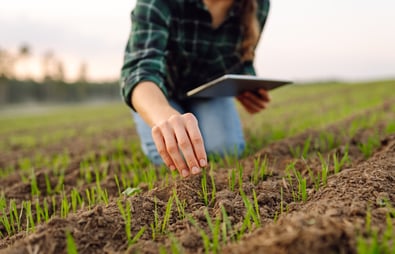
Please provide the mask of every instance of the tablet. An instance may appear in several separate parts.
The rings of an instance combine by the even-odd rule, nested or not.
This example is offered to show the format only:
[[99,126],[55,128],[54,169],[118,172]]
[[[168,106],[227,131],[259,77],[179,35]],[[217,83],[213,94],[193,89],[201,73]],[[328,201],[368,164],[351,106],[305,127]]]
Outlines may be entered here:
[[217,97],[236,96],[246,91],[256,92],[259,89],[272,90],[279,87],[293,83],[289,81],[273,80],[264,79],[259,77],[247,75],[226,74],[214,80],[199,86],[187,92],[186,95],[188,97]]

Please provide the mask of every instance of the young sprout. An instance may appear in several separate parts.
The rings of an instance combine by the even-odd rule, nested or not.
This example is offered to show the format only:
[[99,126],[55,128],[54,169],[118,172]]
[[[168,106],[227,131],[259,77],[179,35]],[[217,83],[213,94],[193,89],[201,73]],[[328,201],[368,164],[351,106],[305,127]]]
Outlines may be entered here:
[[247,212],[245,218],[249,218],[247,220],[248,229],[251,230],[251,223],[249,223],[251,217],[256,227],[258,227],[261,225],[260,218],[259,208],[257,202],[256,197],[256,193],[255,196],[256,205],[254,208],[254,205],[248,198],[244,192],[241,192],[241,196],[243,200],[245,206],[247,210]]
[[[227,241],[227,237],[231,230],[232,230],[232,226],[228,215],[224,207],[221,205],[222,222],[221,228],[222,234],[222,240],[226,245]],[[235,240],[234,239],[231,235],[231,240]]]
[[155,240],[156,238],[156,234],[160,232],[161,225],[159,220],[159,216],[157,202],[156,196],[154,199],[154,221],[150,224],[152,235],[152,239]]
[[125,189],[122,193],[123,195],[128,196],[132,196],[137,194],[141,192],[142,190],[138,187],[133,188],[129,187]]
[[238,175],[238,179],[239,191],[242,192],[243,190],[243,173],[244,169],[240,163],[237,163]]
[[395,133],[395,122],[391,122],[387,124],[385,131],[386,134],[391,134]]
[[117,203],[119,209],[122,217],[123,217],[125,224],[125,231],[128,243],[128,245],[131,245],[137,242],[143,234],[144,233],[146,228],[144,227],[143,227],[138,231],[136,235],[132,237],[132,224],[131,219],[132,221],[131,210],[131,206],[130,202],[127,201],[124,208],[121,200],[118,200]]
[[207,209],[206,208],[204,212],[205,214],[206,220],[209,226],[211,233],[212,237],[211,244],[211,250],[213,253],[217,253],[219,250],[219,245],[221,234],[220,229],[221,231],[221,225],[220,218],[218,217],[216,217],[215,222],[212,221]]
[[200,192],[200,196],[201,196],[205,205],[206,206],[207,206],[209,202],[208,197],[207,179],[207,171],[203,169],[201,181],[201,185],[202,191]]
[[24,208],[26,211],[26,218],[27,224],[26,229],[28,234],[29,233],[29,229],[32,229],[32,231],[35,231],[35,224],[31,207],[31,202],[29,201],[23,203],[24,207]]
[[50,180],[48,174],[44,174],[45,181],[46,185],[46,193],[47,195],[51,195],[52,193],[52,188]]
[[166,205],[165,216],[164,214],[163,221],[161,227],[161,232],[162,234],[166,233],[166,232],[169,222],[171,216],[171,212],[173,203],[173,196],[171,196],[168,201]]
[[324,187],[327,183],[327,179],[329,171],[329,165],[328,163],[323,157],[320,153],[318,153],[319,159],[320,157],[321,165],[321,182]]
[[333,133],[329,132],[321,132],[319,136],[319,145],[320,151],[327,151],[332,149],[336,147],[337,144],[336,143],[335,135]]
[[213,204],[215,202],[216,194],[216,186],[213,172],[211,171],[210,170],[211,186],[212,186],[211,197],[210,203]]
[[60,213],[61,218],[66,218],[68,215],[70,211],[71,205],[68,200],[66,195],[63,195],[63,197],[61,201],[61,211],[60,209],[61,215]]
[[366,159],[367,159],[372,155],[374,150],[378,147],[380,146],[380,140],[378,134],[374,134],[376,135],[369,137],[367,141],[358,145],[359,150],[361,151],[365,158]]
[[33,197],[35,197],[40,196],[40,192],[37,182],[35,174],[34,169],[32,169],[31,178],[31,193]]
[[300,146],[296,146],[295,148],[290,146],[289,148],[291,153],[294,158],[307,158],[308,153],[310,149],[311,141],[311,136],[309,136],[306,140],[303,146],[303,148]]
[[254,185],[258,184],[259,181],[262,181],[266,179],[267,168],[268,166],[267,158],[266,156],[262,162],[261,161],[261,157],[257,157],[259,158],[254,159],[254,168],[252,174],[251,181]]
[[66,231],[66,244],[67,254],[78,254],[77,246],[75,242],[73,237],[69,231]]
[[334,173],[336,174],[340,172],[346,164],[347,163],[351,162],[350,161],[348,153],[348,145],[347,145],[344,153],[341,159],[339,160],[336,153],[333,154],[333,161]]
[[176,188],[174,188],[173,191],[173,198],[175,201],[177,207],[177,211],[180,219],[184,219],[185,217],[185,210],[187,203],[186,205],[186,200],[180,201],[177,194]]
[[198,229],[200,235],[201,235],[203,242],[204,249],[206,254],[210,253],[212,248],[210,238],[206,232],[201,228],[199,226],[195,219],[194,218],[188,215],[187,217],[190,222],[194,227]]
[[[46,197],[43,201],[43,211],[44,221],[47,222],[49,221],[49,208],[48,203]],[[54,210],[53,213],[55,212]]]
[[298,193],[295,192],[293,184],[293,178],[290,172],[295,170],[295,166],[296,162],[292,162],[288,165],[287,166],[285,170],[286,172],[286,176],[289,186],[290,184],[293,200],[294,202],[298,201]]
[[73,188],[70,194],[71,198],[71,207],[74,214],[77,211],[78,207],[81,207],[83,202],[82,198],[79,192],[74,188]]
[[231,192],[232,190],[232,193],[235,189],[236,175],[236,171],[237,170],[233,169],[229,171],[228,181],[229,183],[229,188]]
[[295,167],[293,167],[294,175],[296,176],[298,183],[298,200],[302,200],[304,203],[307,199],[307,182],[306,178],[302,177],[301,173],[298,171],[297,171]]

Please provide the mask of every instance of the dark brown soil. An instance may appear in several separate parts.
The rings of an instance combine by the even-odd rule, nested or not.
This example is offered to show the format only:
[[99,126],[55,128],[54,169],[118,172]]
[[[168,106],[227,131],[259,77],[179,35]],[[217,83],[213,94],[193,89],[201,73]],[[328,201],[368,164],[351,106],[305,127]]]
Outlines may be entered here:
[[[226,253],[356,253],[357,237],[369,237],[369,231],[378,231],[379,235],[385,231],[388,223],[387,214],[392,215],[389,219],[395,236],[395,213],[391,207],[395,207],[395,136],[384,133],[385,122],[379,122],[372,128],[363,128],[352,136],[347,136],[343,131],[352,119],[331,127],[324,130],[309,131],[271,144],[252,156],[239,162],[244,167],[242,187],[236,183],[235,190],[231,190],[228,183],[229,172],[237,169],[237,165],[228,165],[221,168],[211,168],[217,192],[215,199],[205,205],[201,196],[201,175],[183,179],[170,180],[167,186],[159,182],[153,190],[147,191],[145,186],[141,186],[145,191],[135,196],[122,198],[122,203],[130,202],[132,215],[131,231],[133,236],[143,227],[147,228],[138,243],[128,246],[125,231],[125,223],[118,209],[118,191],[113,180],[113,175],[120,167],[118,161],[111,161],[108,167],[108,177],[102,181],[102,187],[108,190],[110,198],[108,205],[98,205],[90,209],[86,207],[62,219],[56,214],[48,223],[39,225],[34,232],[27,235],[23,232],[8,237],[3,227],[0,230],[6,236],[0,240],[0,253],[66,253],[66,232],[71,233],[78,247],[79,253],[157,253],[164,248],[171,254],[172,239],[176,239],[180,248],[186,253],[204,253],[203,241],[199,231],[188,218],[183,218],[178,212],[175,203],[172,208],[166,235],[158,233],[153,241],[151,226],[155,220],[155,208],[160,221],[164,218],[167,202],[175,190],[178,198],[186,203],[185,211],[206,232],[210,232],[204,211],[207,211],[212,219],[222,218],[221,207],[225,209],[234,230],[226,235],[228,244],[222,246],[221,252]],[[321,162],[315,152],[320,152],[325,158],[334,154],[341,156],[344,152],[348,144],[350,160],[340,173],[333,175],[333,163],[329,165],[331,173],[326,184],[316,189],[308,176],[321,171]],[[250,230],[238,241],[234,241],[234,236],[242,227],[243,220],[246,215],[245,205],[239,191],[241,187],[249,199],[253,200],[253,192],[257,194],[261,227]],[[2,180],[0,189],[8,199],[13,198],[20,202],[31,198],[30,184],[21,182],[16,173]],[[72,160],[66,169],[65,192],[69,193],[79,178],[78,170],[86,148],[72,148],[72,144],[68,143]],[[287,166],[293,162],[297,171],[309,179],[307,184],[308,198],[305,202],[294,200],[293,192],[297,191],[296,179],[293,175],[290,183],[287,179]],[[266,178],[254,183],[250,180],[256,158],[267,158],[269,166]],[[370,158],[366,158],[357,147],[375,133],[379,135],[381,142]],[[289,147],[302,146],[309,136],[313,142],[308,158],[294,158]],[[330,132],[336,136],[336,146],[330,149],[317,145],[321,132]],[[43,168],[36,171],[39,189],[46,189],[42,174],[51,170]],[[395,115],[385,104],[382,109],[393,120]],[[110,133],[108,139],[130,134],[121,133]],[[110,157],[117,152],[110,149],[101,151]],[[367,227],[365,219],[371,215],[371,229]],[[211,180],[208,180],[208,191],[212,190]],[[56,176],[52,175],[50,179],[55,184]],[[132,156],[129,151],[123,151],[127,156]],[[89,186],[78,186],[81,191]],[[365,115],[374,114],[373,110]]]

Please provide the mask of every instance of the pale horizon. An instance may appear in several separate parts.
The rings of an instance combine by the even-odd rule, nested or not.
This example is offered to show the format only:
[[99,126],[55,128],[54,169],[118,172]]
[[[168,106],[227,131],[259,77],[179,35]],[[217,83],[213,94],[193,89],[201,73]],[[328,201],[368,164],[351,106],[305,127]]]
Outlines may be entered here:
[[[395,78],[395,20],[391,11],[395,9],[395,2],[388,0],[379,0],[374,2],[351,0],[347,1],[333,0],[318,1],[308,0],[295,1],[287,0],[272,0],[271,5],[271,12],[263,35],[257,48],[255,66],[259,75],[269,78],[291,79],[297,81],[328,80],[338,80],[353,81]],[[17,71],[27,74],[40,72],[40,57],[50,50],[65,63],[68,79],[73,79],[77,74],[80,64],[84,62],[88,65],[88,77],[93,80],[109,80],[118,78],[122,62],[123,52],[130,29],[130,13],[136,1],[119,0],[115,2],[102,0],[68,1],[57,1],[39,0],[35,1],[17,0],[3,3],[0,12],[0,49],[15,51],[23,44],[27,44],[31,47],[33,56],[29,64],[25,63],[22,70]]]

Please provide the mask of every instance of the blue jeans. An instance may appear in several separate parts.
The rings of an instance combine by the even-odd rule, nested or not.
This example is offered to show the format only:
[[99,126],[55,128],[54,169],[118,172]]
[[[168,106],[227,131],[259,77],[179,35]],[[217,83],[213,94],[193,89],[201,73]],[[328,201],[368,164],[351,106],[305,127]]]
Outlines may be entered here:
[[[170,100],[170,104],[178,111],[182,114],[190,111],[197,118],[199,126],[204,142],[206,151],[209,156],[212,155],[226,156],[224,155],[240,156],[245,148],[245,142],[241,122],[236,108],[234,99],[229,97],[218,97],[220,98],[200,99],[191,99],[186,102],[181,103]],[[136,112],[133,112],[134,121],[140,138],[142,149],[151,162],[157,165],[164,164],[157,150],[151,135],[151,129]]]

